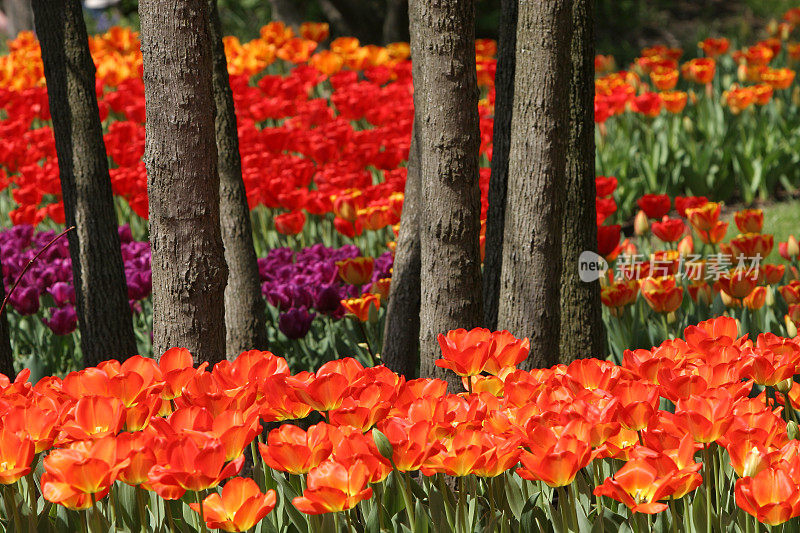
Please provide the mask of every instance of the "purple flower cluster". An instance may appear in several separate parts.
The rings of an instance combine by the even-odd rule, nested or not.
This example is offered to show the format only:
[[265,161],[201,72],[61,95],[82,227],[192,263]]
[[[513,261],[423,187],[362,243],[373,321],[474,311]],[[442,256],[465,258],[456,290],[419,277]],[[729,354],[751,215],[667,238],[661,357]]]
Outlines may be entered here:
[[[41,305],[41,297],[49,296],[54,304],[49,310],[49,318],[41,319],[56,335],[65,335],[74,331],[77,325],[77,317],[75,309],[75,293],[72,283],[71,262],[67,238],[62,238],[45,251],[29,269],[9,299],[10,307],[23,316],[37,313]],[[29,261],[57,234],[53,231],[35,232],[31,225],[19,225],[0,232],[0,260],[2,264],[2,276],[6,291],[10,291],[14,283]],[[139,300],[149,297],[151,290],[150,261],[150,248],[148,243],[133,241],[128,225],[119,228],[121,247],[131,304],[135,308]]]
[[[270,305],[278,308],[280,313],[278,327],[289,339],[297,339],[306,336],[317,312],[339,320],[345,314],[340,300],[359,295],[358,287],[344,283],[339,277],[336,262],[360,256],[360,251],[355,245],[347,245],[340,248],[329,248],[321,244],[317,244],[294,253],[290,248],[280,248],[271,250],[266,257],[258,260],[259,268],[262,284],[262,292]],[[372,281],[388,276],[392,263],[391,253],[387,252],[375,260]]]
[[[272,249],[265,258],[258,260],[263,293],[269,303],[279,309],[278,327],[290,340],[305,337],[318,313],[338,319],[344,316],[341,300],[359,295],[359,288],[345,283],[339,278],[336,262],[362,255],[355,245],[347,245],[341,248],[328,248],[320,243],[297,252],[287,248]],[[41,319],[55,334],[64,335],[76,330],[77,322],[71,264],[67,239],[62,238],[44,252],[28,271],[9,300],[11,308],[21,315],[32,315],[40,310],[41,298],[49,296],[52,301],[48,318]],[[19,225],[0,233],[0,257],[3,267],[3,281],[8,291],[31,258],[57,234],[52,231],[35,233],[31,225]],[[152,290],[150,243],[134,241],[128,225],[118,228],[126,277],[128,296],[132,309],[137,312],[141,310],[140,301],[149,297]],[[389,276],[392,263],[392,253],[387,252],[375,259],[372,282]],[[370,290],[371,282],[361,289],[365,292]]]

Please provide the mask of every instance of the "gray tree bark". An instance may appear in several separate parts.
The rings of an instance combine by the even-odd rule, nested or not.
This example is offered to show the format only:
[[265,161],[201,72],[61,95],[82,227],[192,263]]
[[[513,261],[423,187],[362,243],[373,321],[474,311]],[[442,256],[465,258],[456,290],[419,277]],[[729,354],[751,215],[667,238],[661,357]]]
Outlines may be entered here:
[[518,18],[515,85],[501,277],[498,328],[507,329],[518,337],[527,336],[531,342],[531,355],[525,363],[529,366],[549,366],[559,361],[560,321],[560,290],[562,263],[562,219],[569,126],[569,111],[571,0],[552,0],[545,2],[520,2]]
[[266,316],[265,303],[261,293],[261,286],[256,254],[253,242],[250,214],[242,174],[237,125],[233,97],[230,85],[219,17],[216,0],[208,0],[213,68],[213,88],[216,112],[215,119],[216,142],[220,185],[220,222],[226,262],[228,267],[228,282],[225,291],[226,352],[228,357],[234,357],[244,351],[252,349],[265,349],[267,344]]
[[11,38],[15,38],[19,32],[33,30],[34,26],[34,17],[31,2],[31,0],[5,0],[3,3],[5,13],[8,19],[8,33]]
[[[5,308],[0,315],[0,373],[6,375],[9,379],[13,381],[16,375],[13,363],[13,354],[10,343],[10,331]],[[0,261],[0,306],[6,297],[2,273],[2,264]]]
[[68,235],[84,364],[92,366],[111,358],[124,358],[137,352],[132,323],[112,193],[95,89],[95,68],[90,54],[81,5],[78,0],[65,0],[58,2],[47,0],[34,0],[33,5],[37,33],[39,37],[55,138],[64,207],[67,226],[76,226]]
[[[419,131],[423,113],[423,101],[419,92],[414,92],[414,123],[407,167],[407,177],[400,226],[393,266],[391,287],[385,323],[382,357],[387,367],[409,379],[415,378],[419,373],[420,302],[421,295],[420,282],[420,263],[421,151]],[[411,27],[419,28],[419,3],[408,5],[416,11],[408,11]],[[420,62],[412,59],[412,76],[416,80],[421,78]]]
[[392,279],[385,323],[382,358],[387,367],[410,380],[418,376],[419,358],[420,310],[420,236],[419,232],[420,206],[420,185],[419,136],[414,129],[407,168],[407,176],[401,221],[392,271]]
[[383,24],[383,40],[384,44],[396,42],[407,42],[409,38],[408,0],[387,0],[386,13]]
[[478,185],[478,151],[480,142],[477,107],[478,96],[474,47],[475,7],[474,0],[441,0],[434,2],[411,0],[411,34],[412,57],[418,64],[414,98],[423,101],[422,118],[417,125],[420,145],[421,187],[420,233],[421,255],[420,376],[446,378],[454,391],[463,390],[460,381],[452,372],[435,367],[434,361],[441,356],[437,335],[458,328],[470,329],[480,325],[483,317],[479,241],[480,195]]
[[220,227],[220,182],[217,167],[211,48],[207,0],[140,0],[139,7],[147,119],[145,161],[148,177],[149,211],[152,255],[153,297],[153,346],[156,355],[178,345],[189,349],[197,362],[216,362],[226,358],[224,295],[227,273]]
[[484,316],[485,327],[493,330],[497,327],[503,248],[503,240],[508,179],[508,167],[514,92],[517,20],[518,16],[518,0],[501,0],[501,15],[499,31],[497,68],[495,76],[495,104],[492,157],[486,223],[486,236],[483,278]]
[[580,280],[578,266],[579,256],[585,250],[597,251],[594,112],[594,5],[592,0],[574,0],[572,15],[573,28],[571,49],[570,122],[568,160],[566,179],[566,197],[562,229],[562,254],[564,265],[561,282],[561,362],[568,363],[578,358],[589,357],[603,358],[606,354],[606,336],[603,322],[599,280],[588,284]]
[[305,3],[300,0],[269,0],[271,11],[272,19],[283,22],[283,23],[296,29],[304,22],[303,5]]

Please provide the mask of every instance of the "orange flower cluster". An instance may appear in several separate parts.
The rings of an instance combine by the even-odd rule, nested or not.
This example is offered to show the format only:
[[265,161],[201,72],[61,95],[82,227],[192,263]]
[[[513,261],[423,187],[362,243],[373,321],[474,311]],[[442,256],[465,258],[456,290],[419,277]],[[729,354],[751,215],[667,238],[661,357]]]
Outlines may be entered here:
[[[258,449],[265,464],[273,470],[306,477],[305,491],[291,502],[301,513],[316,514],[347,510],[372,495],[371,484],[382,482],[392,470],[492,478],[508,471],[558,488],[569,484],[591,461],[609,457],[626,462],[620,470],[595,488],[595,494],[616,499],[638,513],[657,513],[667,508],[665,501],[684,497],[702,484],[701,464],[694,459],[701,447],[717,444],[726,449],[737,476],[736,501],[745,511],[772,525],[800,514],[800,485],[797,441],[790,441],[779,409],[766,398],[750,398],[754,383],[787,392],[800,363],[800,341],[762,333],[755,341],[738,335],[737,321],[721,317],[685,329],[685,339],[672,339],[651,350],[626,351],[622,367],[592,358],[533,372],[516,369],[528,354],[529,344],[505,331],[456,330],[440,337],[443,358],[436,363],[465,377],[471,392],[448,395],[446,382],[430,378],[407,381],[384,367],[364,367],[351,357],[326,363],[315,373],[290,374],[286,361],[268,352],[246,351],[234,361],[195,368],[186,349],[171,349],[157,362],[137,356],[122,363],[113,360],[60,379],[52,377],[31,385],[24,373],[15,381],[0,384],[3,413],[0,429],[0,482],[10,484],[29,473],[36,454],[45,454],[41,487],[45,499],[73,509],[85,509],[106,495],[116,481],[137,486],[169,499],[218,486],[241,470],[245,450],[261,431],[261,424],[304,418],[315,410],[325,419],[305,430],[289,423],[272,430]],[[201,502],[207,526],[240,532],[252,527],[276,506],[276,492],[261,493],[251,479],[234,478]],[[785,392],[779,398],[790,410],[800,394]]]

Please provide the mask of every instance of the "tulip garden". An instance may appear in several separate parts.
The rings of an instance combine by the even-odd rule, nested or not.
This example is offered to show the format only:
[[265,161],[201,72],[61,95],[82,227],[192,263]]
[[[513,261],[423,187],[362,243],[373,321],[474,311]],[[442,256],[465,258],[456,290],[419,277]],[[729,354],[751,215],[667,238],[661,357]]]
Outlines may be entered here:
[[[285,532],[662,531],[714,532],[800,531],[800,385],[793,380],[800,367],[800,244],[793,235],[774,236],[757,201],[793,196],[800,187],[800,90],[793,71],[800,55],[800,7],[766,29],[769,37],[749,45],[711,37],[692,50],[653,46],[621,71],[610,56],[596,56],[597,240],[607,267],[600,280],[609,358],[585,359],[547,369],[523,370],[530,343],[509,331],[455,330],[439,335],[441,357],[435,364],[461,377],[463,391],[448,391],[445,380],[401,377],[379,363],[386,303],[390,299],[394,244],[400,220],[414,111],[409,45],[363,46],[354,38],[328,39],[327,24],[305,23],[296,32],[275,21],[250,42],[224,38],[236,110],[242,165],[267,316],[270,351],[247,351],[231,361],[194,366],[190,352],[179,347],[154,355],[151,344],[152,313],[142,64],[137,33],[120,27],[90,38],[128,291],[140,356],[83,369],[69,255],[53,133],[38,44],[31,33],[20,33],[0,59],[0,252],[17,378],[0,377],[0,525],[7,531],[228,531]],[[479,39],[476,48],[480,101],[482,217],[486,215],[492,144],[496,42]]]

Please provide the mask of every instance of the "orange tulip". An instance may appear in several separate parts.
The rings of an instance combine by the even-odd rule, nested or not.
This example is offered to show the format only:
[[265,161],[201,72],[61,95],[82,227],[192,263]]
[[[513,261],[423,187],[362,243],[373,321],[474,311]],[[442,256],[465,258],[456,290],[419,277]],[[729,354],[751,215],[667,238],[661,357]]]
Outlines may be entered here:
[[719,219],[721,208],[720,203],[709,202],[700,206],[686,209],[686,214],[692,227],[699,232],[707,232],[715,227]]
[[319,514],[344,511],[354,507],[358,502],[372,497],[372,489],[367,484],[369,477],[369,472],[366,466],[361,462],[357,462],[347,465],[332,461],[328,461],[321,464],[309,472],[307,480],[307,489],[303,492],[303,496],[294,498],[292,502],[297,509],[306,514]]
[[379,294],[373,293],[366,293],[358,297],[341,300],[341,304],[347,312],[355,316],[359,321],[364,322],[373,321],[372,319],[377,320],[377,312],[380,307],[381,298]]
[[14,483],[22,477],[31,472],[31,466],[35,453],[35,444],[29,436],[16,434],[11,428],[3,427],[0,431],[0,483],[6,485]]
[[675,417],[677,422],[689,432],[697,442],[706,443],[714,442],[724,434],[733,422],[732,417],[733,399],[730,393],[724,389],[711,389],[701,394],[678,400]]
[[285,380],[294,387],[294,393],[299,400],[307,404],[317,411],[323,412],[332,410],[340,406],[345,397],[350,393],[349,380],[342,374],[337,372],[327,373],[322,375],[318,372],[316,376],[312,376],[307,380],[300,377],[302,375],[295,375]]
[[329,457],[332,450],[329,434],[334,428],[323,422],[310,427],[307,432],[296,426],[287,424],[273,430],[269,433],[266,445],[259,443],[259,449],[264,462],[273,469],[296,474],[305,474]]
[[73,510],[83,510],[92,506],[92,500],[99,500],[107,495],[120,470],[128,466],[129,460],[117,461],[115,440],[113,436],[108,436],[92,442],[84,442],[71,448],[54,450],[43,461],[45,471],[41,479],[42,494],[45,499]]
[[225,464],[225,448],[218,439],[207,437],[201,438],[191,435],[184,435],[176,438],[167,443],[163,452],[165,461],[153,466],[148,475],[149,483],[163,499],[179,499],[186,490],[199,491],[217,486],[222,480],[238,474],[244,462],[244,455],[229,463]]
[[598,496],[607,496],[624,504],[635,513],[654,514],[667,510],[668,505],[657,501],[669,495],[672,476],[659,476],[656,468],[648,460],[630,460],[622,468],[594,489],[594,494]]
[[587,441],[574,435],[566,434],[559,437],[555,435],[553,431],[543,426],[539,426],[528,436],[528,444],[531,451],[523,451],[519,458],[523,466],[515,471],[523,478],[531,481],[540,480],[552,487],[568,486],[573,480],[578,471],[585,467],[591,459],[591,450]]
[[[214,493],[206,497],[202,502],[203,515],[208,529],[220,529],[230,532],[239,532],[246,531],[252,528],[274,509],[276,502],[276,491],[268,490],[265,494],[260,492],[258,485],[252,479],[237,477],[226,483],[222,490],[222,494]],[[190,502],[189,506],[195,511],[200,513],[200,504]]]
[[671,276],[656,278],[647,278],[641,282],[641,289],[642,295],[653,310],[660,313],[671,313],[680,307],[683,297],[683,290],[681,286],[677,285],[675,278]]
[[764,215],[762,209],[743,209],[735,213],[734,217],[737,228],[743,233],[760,233],[763,227]]
[[495,342],[490,331],[484,328],[475,328],[469,331],[462,329],[451,330],[445,335],[439,334],[437,338],[442,351],[443,358],[436,360],[434,364],[441,368],[450,369],[458,375],[464,377],[473,376],[481,373],[486,365],[490,355],[494,351]]
[[739,299],[744,298],[750,294],[756,287],[758,282],[758,278],[756,272],[750,272],[745,269],[734,269],[720,276],[719,283],[720,288],[728,295],[733,298]]
[[419,470],[429,457],[439,452],[442,448],[441,444],[434,442],[433,427],[430,421],[421,421],[413,423],[403,418],[397,417],[392,417],[387,419],[380,425],[381,431],[387,438],[392,447],[392,462],[395,468],[402,472]]
[[338,269],[340,278],[346,283],[354,285],[362,285],[370,282],[374,264],[374,259],[370,257],[357,257],[335,262]]
[[528,338],[520,339],[513,336],[510,332],[505,330],[493,332],[491,335],[494,342],[488,358],[484,367],[484,371],[493,375],[497,375],[505,369],[510,368],[514,368],[528,357],[530,346],[530,342]]
[[742,478],[737,481],[735,487],[736,504],[745,511],[756,518],[761,522],[772,526],[780,524],[800,514],[800,492],[796,482],[792,480],[785,470],[779,467],[771,467],[763,470],[754,476]]
[[773,236],[769,234],[750,233],[740,234],[730,241],[731,250],[735,260],[741,256],[747,259],[764,259],[771,253],[773,246]]

